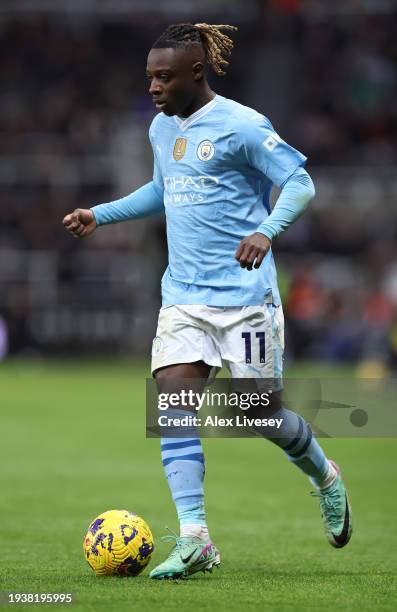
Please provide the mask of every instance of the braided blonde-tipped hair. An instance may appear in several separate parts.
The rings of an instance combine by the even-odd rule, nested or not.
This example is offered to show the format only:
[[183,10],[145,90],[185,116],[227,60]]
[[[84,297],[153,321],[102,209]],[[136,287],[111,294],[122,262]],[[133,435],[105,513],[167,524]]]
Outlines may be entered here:
[[169,26],[156,42],[154,43],[153,48],[164,48],[168,47],[177,48],[194,44],[202,44],[208,62],[212,67],[216,74],[221,75],[225,74],[223,68],[229,64],[227,59],[230,55],[234,45],[233,40],[227,35],[222,32],[222,30],[235,31],[239,28],[235,26],[227,25],[212,25],[204,23],[192,24],[181,23]]
[[213,70],[219,75],[224,75],[225,73],[222,66],[227,66],[229,63],[226,58],[229,57],[233,48],[234,44],[232,39],[221,31],[222,30],[236,31],[238,29],[236,26],[226,25],[211,25],[204,23],[199,23],[194,26],[199,30],[206,53],[208,63],[212,66]]

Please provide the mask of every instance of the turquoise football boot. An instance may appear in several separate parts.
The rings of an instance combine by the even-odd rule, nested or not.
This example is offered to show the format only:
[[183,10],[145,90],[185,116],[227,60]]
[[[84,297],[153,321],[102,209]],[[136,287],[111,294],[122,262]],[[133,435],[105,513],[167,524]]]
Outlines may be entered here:
[[352,513],[344,484],[340,475],[340,469],[335,463],[331,461],[332,464],[337,471],[337,475],[333,483],[329,486],[311,493],[314,496],[319,498],[320,508],[325,528],[326,535],[331,545],[336,548],[340,548],[346,545],[351,538],[353,526]]
[[192,537],[179,537],[175,534],[170,536],[165,536],[160,540],[165,541],[174,541],[175,544],[166,560],[151,571],[150,578],[157,579],[178,579],[187,577],[200,571],[206,572],[212,572],[212,567],[220,567],[220,556],[219,552],[211,541],[204,542],[200,538]]

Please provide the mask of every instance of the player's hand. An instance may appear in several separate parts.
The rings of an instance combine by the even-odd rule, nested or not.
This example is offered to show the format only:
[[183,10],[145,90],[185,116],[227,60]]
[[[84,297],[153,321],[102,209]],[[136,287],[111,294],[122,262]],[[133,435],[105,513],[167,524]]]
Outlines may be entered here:
[[94,215],[90,209],[78,209],[80,208],[74,210],[71,214],[66,215],[63,220],[63,224],[66,230],[70,232],[75,238],[83,238],[89,236],[97,227]]
[[258,269],[263,261],[271,246],[271,241],[263,234],[257,232],[249,236],[248,236],[241,241],[235,255],[236,260],[239,261],[241,267],[251,271],[253,267]]

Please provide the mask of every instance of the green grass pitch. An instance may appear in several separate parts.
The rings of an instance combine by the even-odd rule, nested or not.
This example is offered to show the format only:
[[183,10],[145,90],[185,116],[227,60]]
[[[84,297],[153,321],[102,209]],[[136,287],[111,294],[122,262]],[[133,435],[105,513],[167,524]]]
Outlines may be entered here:
[[[159,543],[166,525],[177,530],[174,510],[160,462],[158,440],[145,438],[144,419],[145,365],[131,362],[100,364],[77,362],[36,364],[9,362],[0,365],[1,440],[0,503],[0,589],[21,592],[72,592],[76,600],[70,609],[86,611],[156,610],[160,611],[269,610],[313,610],[376,611],[397,609],[396,571],[397,567],[396,439],[323,441],[327,454],[341,464],[350,491],[355,519],[355,532],[348,548],[334,551],[325,540],[316,499],[311,498],[309,481],[294,468],[277,448],[262,439],[230,440],[205,440],[207,512],[212,537],[222,553],[222,567],[211,575],[201,574],[178,583],[149,581],[147,570],[136,579],[95,577],[82,553],[82,539],[90,521],[103,510],[125,507],[145,517],[154,532],[156,550],[149,569],[165,557],[169,545]],[[32,609],[35,605],[24,605],[17,609]]]

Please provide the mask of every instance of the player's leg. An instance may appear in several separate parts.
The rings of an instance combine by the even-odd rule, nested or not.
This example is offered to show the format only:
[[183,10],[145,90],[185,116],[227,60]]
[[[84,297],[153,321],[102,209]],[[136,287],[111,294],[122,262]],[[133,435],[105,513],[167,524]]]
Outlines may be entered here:
[[[205,472],[204,454],[197,429],[194,424],[181,427],[177,425],[161,429],[161,453],[163,466],[180,522],[180,536],[166,536],[175,540],[175,544],[166,560],[154,569],[150,574],[152,578],[177,578],[189,575],[201,570],[211,570],[213,566],[220,564],[220,555],[210,540],[206,520],[203,485]],[[207,338],[199,323],[181,309],[172,307],[160,312],[157,334],[153,347],[152,370],[155,376],[159,392],[164,394],[176,393],[181,397],[181,390],[201,392],[210,374],[211,367],[220,365],[220,358],[214,353],[210,338]],[[170,420],[197,414],[194,405],[184,405],[165,411]],[[171,363],[184,359],[188,362],[182,363]],[[204,358],[208,360],[210,364],[205,363]]]
[[[309,477],[316,490],[315,495],[319,497],[321,511],[328,540],[335,547],[341,547],[348,543],[352,530],[352,517],[348,499],[338,466],[327,458],[323,450],[313,435],[309,426],[300,415],[280,405],[273,404],[271,415],[274,419],[282,420],[280,428],[276,432],[265,427],[259,430],[261,434],[283,450],[290,461]],[[255,313],[253,308],[252,318],[246,311],[247,318],[228,333],[233,335],[228,340],[229,354],[228,366],[234,378],[254,377],[266,379],[277,388],[282,386],[282,360],[284,344],[284,324],[281,306],[277,307],[270,304],[262,308],[263,318],[260,317],[260,309]],[[240,354],[230,347],[240,341]],[[247,338],[252,344],[247,358]],[[257,342],[263,338],[264,342]]]
[[[164,539],[174,540],[175,544],[166,560],[152,570],[150,577],[158,579],[184,577],[200,571],[211,571],[212,567],[220,565],[220,554],[210,540],[206,520],[203,485],[205,470],[204,454],[197,429],[193,424],[182,427],[176,426],[168,429],[167,435],[161,438],[161,453],[164,470],[176,508],[180,525],[180,536],[168,536]],[[212,368],[200,360],[200,362],[172,365],[158,370],[155,375],[159,393],[179,393],[184,389],[201,392]],[[194,405],[191,410],[178,408],[167,411],[167,417],[177,419],[194,415]]]
[[[180,536],[197,536],[204,532],[208,539],[208,532],[205,515],[203,486],[205,470],[205,464],[203,451],[197,428],[194,424],[182,427],[171,427],[163,428],[161,442],[161,456],[165,473],[176,508],[180,525]],[[159,393],[175,393],[179,395],[186,380],[186,387],[200,393],[204,386],[203,381],[207,381],[211,367],[201,361],[200,362],[172,365],[158,370],[155,375]],[[194,406],[166,410],[167,417],[180,418],[184,416],[195,416]]]

